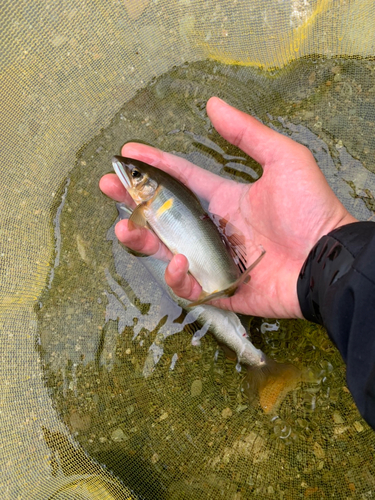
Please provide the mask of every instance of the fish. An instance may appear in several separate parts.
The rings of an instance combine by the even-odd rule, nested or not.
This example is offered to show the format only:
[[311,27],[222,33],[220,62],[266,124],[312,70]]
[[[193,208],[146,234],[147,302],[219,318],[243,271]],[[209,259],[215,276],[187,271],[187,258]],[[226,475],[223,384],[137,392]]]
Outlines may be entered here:
[[[279,363],[268,357],[264,352],[253,345],[245,328],[236,313],[226,310],[220,309],[212,305],[200,304],[191,308],[191,302],[176,295],[166,283],[164,277],[167,263],[151,256],[146,257],[138,257],[138,261],[145,266],[160,288],[189,315],[190,321],[195,323],[202,332],[201,337],[207,332],[211,333],[221,347],[228,353],[228,348],[237,360],[237,370],[242,366],[246,368],[246,375],[243,382],[243,389],[250,402],[260,401],[263,410],[267,413],[274,409],[279,402],[281,396],[296,386],[300,379],[300,370],[290,363]],[[116,203],[120,219],[127,219],[133,210],[124,204]]]
[[190,305],[195,306],[220,297],[232,296],[240,284],[248,280],[250,271],[259,263],[265,252],[263,248],[258,258],[247,269],[245,248],[241,241],[241,237],[229,223],[222,218],[216,225],[213,217],[205,211],[197,196],[180,181],[162,170],[141,161],[120,156],[113,156],[112,163],[115,172],[137,206],[129,219],[129,227],[140,226],[151,228],[172,253],[185,255],[189,264],[189,271],[203,288],[200,297]]

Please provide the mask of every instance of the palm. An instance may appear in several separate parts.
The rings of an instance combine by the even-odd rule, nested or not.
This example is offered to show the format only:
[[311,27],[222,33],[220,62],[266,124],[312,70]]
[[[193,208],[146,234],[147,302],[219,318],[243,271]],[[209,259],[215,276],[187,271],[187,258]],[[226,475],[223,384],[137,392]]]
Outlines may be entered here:
[[[242,313],[268,317],[292,317],[301,316],[296,291],[296,285],[298,274],[309,251],[319,238],[336,227],[354,220],[332,192],[309,151],[304,147],[262,125],[256,120],[214,98],[208,102],[207,108],[210,118],[218,132],[231,143],[238,146],[262,165],[264,172],[260,180],[251,185],[241,184],[223,179],[197,167],[182,159],[139,144],[129,144],[123,147],[123,155],[137,158],[159,167],[180,178],[199,196],[209,201],[209,211],[228,219],[244,235],[247,249],[248,265],[259,255],[261,245],[266,251],[266,255],[258,266],[252,271],[250,284],[242,285],[233,297],[215,301],[215,305]],[[177,294],[193,300],[199,295],[199,286],[183,270],[183,261],[177,259],[165,277]],[[148,253],[162,255],[154,236],[144,234],[135,242],[135,233],[131,236],[124,223],[117,229],[119,239],[136,250],[142,250]],[[106,194],[123,201],[126,195],[116,180],[112,179],[112,189],[108,188],[104,177],[101,187]]]

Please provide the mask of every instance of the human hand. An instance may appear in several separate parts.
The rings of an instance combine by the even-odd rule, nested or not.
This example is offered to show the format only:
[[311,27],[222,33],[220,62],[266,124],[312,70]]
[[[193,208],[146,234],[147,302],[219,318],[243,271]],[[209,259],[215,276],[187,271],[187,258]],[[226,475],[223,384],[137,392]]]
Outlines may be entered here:
[[[300,270],[310,250],[321,237],[339,226],[357,221],[340,202],[331,189],[308,149],[262,124],[257,120],[214,97],[207,102],[207,113],[216,130],[229,142],[237,146],[263,166],[263,176],[253,184],[244,184],[222,178],[192,164],[186,160],[142,144],[128,143],[122,149],[122,156],[138,159],[157,167],[178,178],[200,197],[209,201],[209,211],[230,221],[244,236],[248,255],[247,265],[251,264],[259,254],[260,244],[266,251],[264,258],[252,271],[250,283],[241,285],[233,296],[212,301],[215,306],[245,314],[267,317],[287,318],[302,317],[297,295],[296,285]],[[165,280],[177,295],[190,300],[196,300],[202,288],[188,272],[188,263],[185,256],[172,254],[150,230],[144,228],[128,229],[128,221],[122,220],[116,226],[116,237],[126,246],[136,251],[164,259],[171,259],[166,271]],[[113,199],[132,205],[132,200],[115,174],[107,174],[100,181],[100,189]]]

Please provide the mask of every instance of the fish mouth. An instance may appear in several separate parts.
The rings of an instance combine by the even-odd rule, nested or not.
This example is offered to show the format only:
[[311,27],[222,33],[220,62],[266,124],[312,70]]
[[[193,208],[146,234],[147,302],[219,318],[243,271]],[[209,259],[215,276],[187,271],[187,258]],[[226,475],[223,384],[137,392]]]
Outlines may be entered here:
[[122,157],[118,156],[114,156],[112,159],[112,165],[115,171],[115,172],[126,189],[130,188],[132,186],[131,182],[130,173],[128,168]]

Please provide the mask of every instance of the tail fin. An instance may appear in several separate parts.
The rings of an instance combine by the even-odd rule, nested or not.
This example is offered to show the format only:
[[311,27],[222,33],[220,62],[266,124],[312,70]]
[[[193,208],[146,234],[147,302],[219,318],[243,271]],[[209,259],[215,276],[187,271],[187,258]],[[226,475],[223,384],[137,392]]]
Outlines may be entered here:
[[247,366],[247,373],[242,383],[242,389],[251,402],[259,401],[260,405],[265,413],[270,413],[276,410],[288,392],[292,390],[304,379],[303,372],[291,364],[279,363],[267,357],[264,365],[258,366]]

